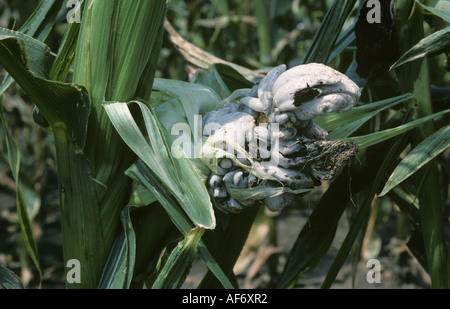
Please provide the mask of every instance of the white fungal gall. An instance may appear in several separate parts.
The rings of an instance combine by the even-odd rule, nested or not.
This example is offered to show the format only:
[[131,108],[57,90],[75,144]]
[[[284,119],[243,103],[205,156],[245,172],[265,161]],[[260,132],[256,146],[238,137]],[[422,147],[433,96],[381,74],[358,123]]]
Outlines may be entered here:
[[323,64],[313,63],[298,66],[286,71],[286,66],[282,65],[274,68],[256,85],[250,90],[241,92],[241,97],[236,97],[234,102],[226,104],[217,110],[206,114],[203,119],[203,132],[204,142],[202,152],[205,164],[210,168],[211,174],[206,183],[215,206],[225,212],[238,213],[247,207],[263,203],[272,211],[278,211],[293,203],[299,195],[321,185],[321,181],[334,179],[340,173],[357,151],[357,146],[348,142],[327,140],[328,132],[311,120],[322,114],[346,111],[353,107],[360,97],[359,87],[343,74]]
[[280,211],[287,206],[291,205],[295,200],[296,198],[297,197],[293,194],[289,193],[285,193],[283,194],[271,197],[265,198],[264,202],[266,206],[269,210],[273,212]]
[[303,120],[313,119],[316,116],[331,112],[343,112],[353,107],[359,99],[361,94],[358,86],[345,75],[329,67],[322,64],[312,63],[313,64],[300,65],[286,71],[278,78],[273,87],[273,95],[274,105],[281,111],[291,111],[295,113],[298,119]]

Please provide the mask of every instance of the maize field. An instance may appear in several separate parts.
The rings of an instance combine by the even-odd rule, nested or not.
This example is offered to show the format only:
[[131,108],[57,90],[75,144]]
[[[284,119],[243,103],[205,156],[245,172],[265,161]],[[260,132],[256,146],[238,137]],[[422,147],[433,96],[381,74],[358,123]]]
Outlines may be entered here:
[[[450,0],[317,0],[214,0],[192,1],[170,0],[0,0],[0,289],[267,289],[338,288],[346,275],[348,288],[419,288],[448,289],[450,278]],[[189,296],[185,302],[198,302]]]

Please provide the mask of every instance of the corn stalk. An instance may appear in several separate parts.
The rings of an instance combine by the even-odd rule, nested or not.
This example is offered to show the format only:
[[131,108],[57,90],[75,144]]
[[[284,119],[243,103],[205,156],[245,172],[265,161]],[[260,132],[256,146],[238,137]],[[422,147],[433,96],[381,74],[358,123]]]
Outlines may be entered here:
[[[64,84],[58,81],[49,80],[47,74],[37,74],[35,59],[28,58],[30,46],[38,42],[26,37],[30,42],[27,47],[20,35],[3,35],[0,47],[2,65],[28,94],[49,124],[55,139],[63,237],[64,264],[73,259],[80,261],[81,281],[66,284],[68,288],[96,288],[120,224],[120,213],[129,199],[131,179],[123,173],[136,160],[135,156],[126,146],[109,121],[103,106],[108,101],[129,101],[137,96],[148,101],[160,46],[167,1],[158,0],[152,1],[101,1],[89,0],[84,2],[84,6],[75,53],[73,84]],[[67,36],[66,43],[73,44],[73,36]],[[71,26],[69,33],[79,30]],[[71,49],[62,49],[65,53]]]

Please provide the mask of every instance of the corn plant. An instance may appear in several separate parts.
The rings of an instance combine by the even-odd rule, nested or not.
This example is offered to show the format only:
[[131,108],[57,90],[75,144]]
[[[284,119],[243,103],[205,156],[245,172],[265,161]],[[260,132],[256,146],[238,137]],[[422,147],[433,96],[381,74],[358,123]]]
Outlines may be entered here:
[[[57,54],[52,53],[45,42],[63,5],[59,0],[43,0],[20,30],[0,29],[0,64],[8,73],[0,87],[2,96],[12,83],[17,83],[35,104],[34,120],[54,136],[57,165],[66,284],[67,288],[181,288],[196,257],[200,257],[209,269],[198,288],[239,288],[233,268],[262,209],[279,212],[327,181],[331,181],[293,245],[283,269],[269,285],[278,288],[292,288],[301,276],[318,265],[333,241],[338,222],[347,208],[354,209],[347,235],[322,285],[330,287],[351,250],[359,247],[373,215],[374,202],[384,197],[393,200],[415,228],[407,245],[430,275],[433,288],[448,288],[450,274],[447,227],[442,212],[442,188],[449,184],[440,175],[437,158],[449,145],[448,109],[433,110],[428,54],[442,54],[449,43],[447,26],[426,36],[424,32],[424,17],[431,17],[450,23],[445,1],[382,1],[381,23],[368,23],[368,1],[333,1],[297,67],[275,62],[270,8],[276,7],[275,1],[256,1],[255,10],[260,36],[258,65],[272,67],[260,72],[219,58],[184,40],[167,20],[169,2],[160,0],[80,0],[67,17],[70,21]],[[2,102],[1,115],[9,163],[17,187],[16,204],[23,236],[29,254],[40,274],[40,262],[20,178],[20,152],[8,129]],[[185,59],[199,69],[190,82],[155,77],[165,38],[169,39]],[[377,98],[376,82],[389,80],[397,91],[396,95]],[[0,285],[7,287],[21,286],[19,281],[8,269],[0,268]],[[223,11],[230,12],[227,2],[211,1]],[[366,40],[372,33],[379,35],[379,43]],[[76,276],[70,269],[74,264],[81,270]],[[376,119],[384,121],[376,130],[373,125]],[[386,49],[391,58],[378,58]],[[347,52],[353,45],[358,52]]]

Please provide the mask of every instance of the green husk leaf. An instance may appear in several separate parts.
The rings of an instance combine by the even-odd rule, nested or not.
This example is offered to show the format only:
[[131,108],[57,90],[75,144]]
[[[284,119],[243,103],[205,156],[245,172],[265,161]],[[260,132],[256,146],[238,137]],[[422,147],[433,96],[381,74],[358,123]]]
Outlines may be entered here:
[[198,70],[193,78],[192,83],[204,85],[209,87],[215,91],[222,98],[230,96],[231,94],[230,90],[224,82],[217,70],[215,65],[211,65],[208,70]]
[[314,189],[298,189],[294,190],[290,188],[286,187],[265,187],[261,186],[253,188],[245,189],[240,189],[232,188],[229,184],[225,183],[227,191],[232,196],[236,199],[240,201],[249,200],[261,200],[268,197],[274,197],[286,193],[291,193],[295,195],[309,193]]
[[[195,122],[194,117],[197,115],[203,115],[212,110],[217,109],[221,100],[220,96],[211,88],[204,85],[188,83],[187,82],[157,78],[156,78],[153,85],[153,90],[167,96],[169,102],[173,102],[173,104],[181,106],[184,114],[176,113],[176,119],[186,118],[191,130],[194,130],[195,126]],[[167,114],[158,113],[158,120],[161,117],[168,116],[166,118],[174,117],[174,113],[168,109],[164,111]],[[166,128],[169,133],[172,129],[172,122],[161,121],[161,124]],[[153,108],[153,100],[151,103]]]

